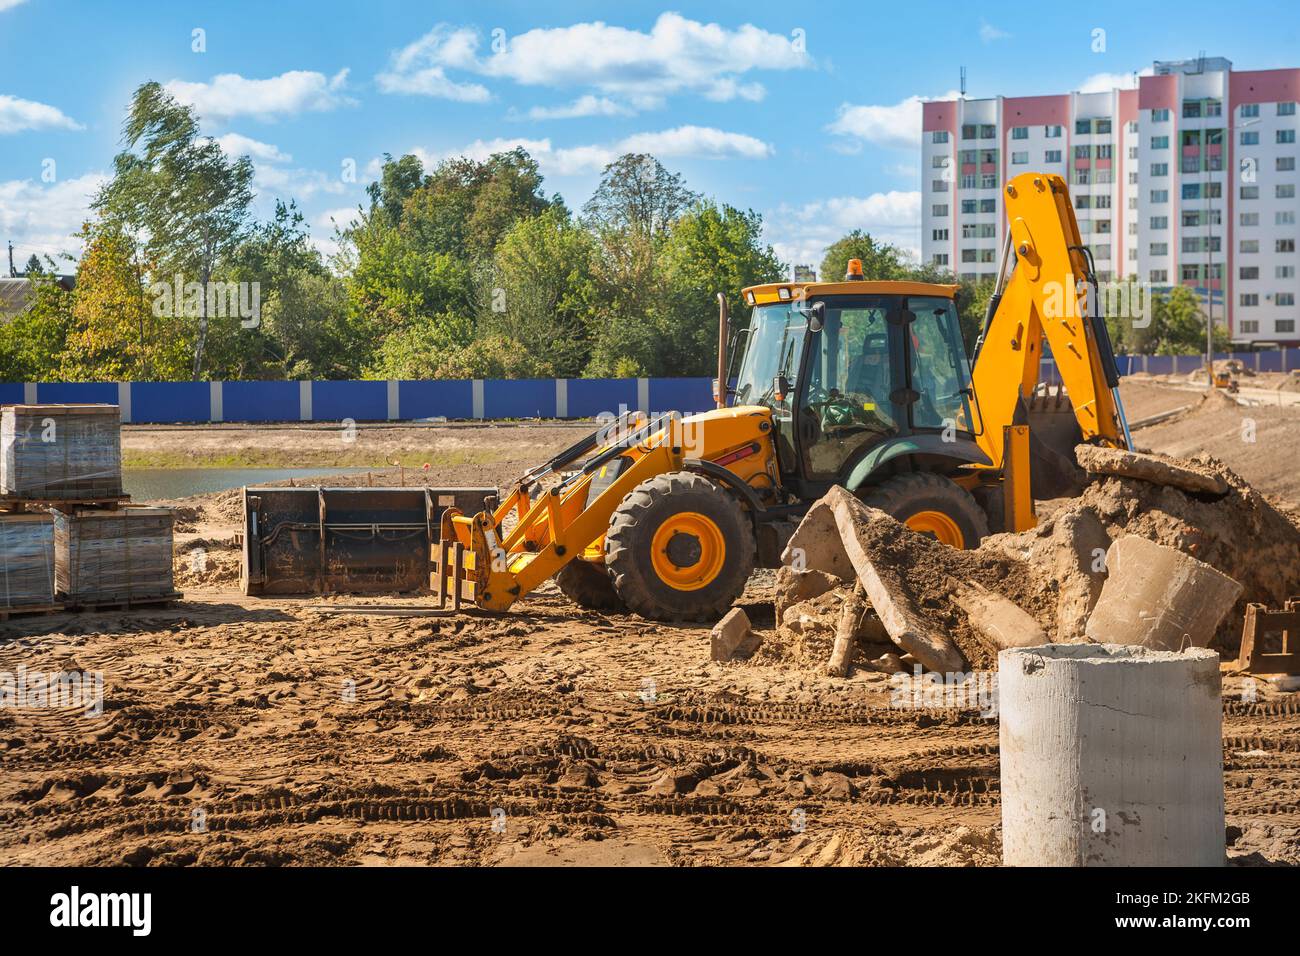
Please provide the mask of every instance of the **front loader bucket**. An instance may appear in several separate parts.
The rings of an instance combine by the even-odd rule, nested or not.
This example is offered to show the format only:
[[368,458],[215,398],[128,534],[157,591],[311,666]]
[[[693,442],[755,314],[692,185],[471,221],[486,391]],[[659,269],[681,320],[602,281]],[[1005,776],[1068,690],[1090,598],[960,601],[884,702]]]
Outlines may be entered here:
[[485,499],[498,493],[495,488],[377,488],[371,487],[337,488],[284,487],[243,489],[243,565],[241,579],[243,593],[251,595],[416,591],[429,587],[431,551],[438,540],[442,511],[451,506],[475,512],[483,508]]
[[1082,441],[1082,433],[1073,408],[1062,387],[1058,385],[1053,389],[1041,388],[1027,400],[1027,422],[1030,428],[1030,459],[1031,493],[1035,499],[1043,500],[1080,494],[1086,482],[1086,475],[1075,460],[1074,448]]

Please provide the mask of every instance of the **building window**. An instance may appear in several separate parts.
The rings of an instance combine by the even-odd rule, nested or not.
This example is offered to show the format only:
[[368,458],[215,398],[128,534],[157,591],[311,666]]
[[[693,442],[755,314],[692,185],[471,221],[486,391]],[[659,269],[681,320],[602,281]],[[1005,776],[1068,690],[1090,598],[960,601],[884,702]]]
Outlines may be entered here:
[[980,124],[980,139],[992,139],[996,138],[996,126],[992,124]]
[[1240,241],[1239,250],[1241,254],[1254,254],[1259,252],[1259,240],[1255,239],[1244,239]]
[[976,178],[974,174],[965,174],[960,177],[959,188],[964,189],[971,189],[975,188]]
[[1239,297],[1239,305],[1245,307],[1254,307],[1258,306],[1259,297],[1257,293],[1242,293]]
[[1198,118],[1202,116],[1202,103],[1198,100],[1184,100],[1182,107],[1182,116],[1185,118]]
[[961,213],[965,215],[972,215],[976,213],[976,201],[972,199],[973,200],[961,200]]
[[1023,140],[1028,138],[1028,127],[1018,126],[1011,129],[1011,138],[1014,140]]
[[1297,268],[1293,265],[1279,265],[1275,267],[1275,277],[1281,279],[1295,278]]
[[1281,199],[1294,198],[1296,194],[1296,188],[1294,184],[1277,184],[1275,187],[1275,197]]
[[1082,210],[1091,208],[1091,195],[1086,193],[1077,193],[1074,198],[1074,204],[1076,209]]
[[961,253],[963,263],[972,263],[976,262],[976,249],[963,249]]
[[1154,204],[1163,204],[1169,202],[1169,197],[1168,190],[1150,190],[1150,201]]
[[981,199],[979,202],[979,209],[980,213],[991,214],[996,212],[996,199]]
[[1166,108],[1160,109],[1152,109],[1150,113],[1150,118],[1153,123],[1159,123],[1168,122],[1170,118],[1170,111]]
[[1244,280],[1255,280],[1259,278],[1259,267],[1255,266],[1244,266],[1239,268],[1239,279]]
[[1168,274],[1167,270],[1161,269],[1154,269],[1149,271],[1149,281],[1154,284],[1163,284],[1168,282]]
[[1046,125],[1044,128],[1045,138],[1061,138],[1063,130],[1061,125]]
[[1279,144],[1292,144],[1296,142],[1296,131],[1293,129],[1282,129],[1276,131],[1276,142]]
[[1204,103],[1204,115],[1208,117],[1220,116],[1222,113],[1222,104],[1220,100],[1216,99],[1207,99]]
[[1259,330],[1259,324],[1258,320],[1242,320],[1238,322],[1238,330],[1243,334],[1257,334]]
[[1112,123],[1110,119],[1106,118],[1102,118],[1095,121],[1094,130],[1098,135],[1109,135],[1112,131]]
[[1092,155],[1092,147],[1088,145],[1076,145],[1074,148],[1074,157],[1076,160],[1081,159],[1090,159]]
[[1103,209],[1107,209],[1111,208],[1111,197],[1108,193],[1094,196],[1094,208]]
[[1295,333],[1295,319],[1280,319],[1275,321],[1275,332],[1282,333]]
[[1275,225],[1294,225],[1296,222],[1296,215],[1294,210],[1280,210],[1275,212]]
[[1289,102],[1278,102],[1276,112],[1278,116],[1291,116],[1296,114],[1296,103],[1293,101]]
[[1240,135],[1240,145],[1245,146],[1254,146],[1259,145],[1259,133],[1256,131],[1243,131]]
[[944,180],[932,180],[932,192],[948,192],[948,183]]
[[936,217],[946,217],[949,213],[949,206],[946,204],[934,204],[932,207],[932,215]]
[[1241,213],[1239,216],[1239,224],[1244,227],[1259,225],[1259,213],[1253,212],[1251,213]]
[[1013,165],[1024,165],[1029,163],[1029,154],[1026,150],[1019,152],[1012,152],[1012,158],[1011,160]]
[[1154,242],[1149,244],[1149,255],[1154,256],[1164,256],[1168,255],[1168,244],[1163,242],[1155,243]]
[[1060,163],[1062,160],[1062,152],[1059,150],[1047,150],[1044,154],[1044,161],[1047,163]]
[[1169,148],[1169,138],[1166,134],[1162,136],[1152,136],[1150,141],[1152,150],[1153,149],[1163,150]]
[[993,188],[997,188],[997,178],[996,174],[982,174],[980,181],[980,188],[986,189]]
[[1290,292],[1281,292],[1276,294],[1275,299],[1275,304],[1279,306],[1293,307],[1295,304],[1295,294]]
[[1259,188],[1256,184],[1249,186],[1241,186],[1239,192],[1240,199],[1245,200],[1254,200],[1259,198]]
[[1154,177],[1164,177],[1168,175],[1168,163],[1154,163],[1150,165],[1150,175]]
[[932,131],[931,138],[931,142],[935,144],[945,144],[949,142],[949,134],[947,130],[938,130],[936,131]]
[[1077,135],[1089,135],[1092,131],[1092,120],[1077,120],[1075,125],[1076,129],[1075,130]]
[[949,237],[949,231],[946,229],[936,229],[932,231],[932,241],[947,241]]
[[1295,238],[1276,239],[1275,247],[1275,251],[1279,253],[1293,253],[1296,251]]
[[1251,118],[1260,116],[1259,104],[1245,104],[1240,107],[1239,115],[1243,118]]
[[1168,228],[1168,216],[1154,216],[1150,218],[1149,223],[1151,230],[1164,230]]
[[1296,168],[1296,157],[1292,156],[1276,157],[1275,167],[1277,171],[1294,171]]
[[932,168],[947,168],[950,164],[950,158],[946,155],[936,155],[932,157]]
[[995,263],[995,249],[981,249],[979,252],[979,262],[984,263]]
[[946,254],[935,254],[933,257],[933,264],[937,266],[947,266],[949,262],[949,256]]
[[977,126],[972,124],[963,124],[961,128],[961,136],[962,140],[972,140],[976,139],[978,130]]
[[996,238],[996,224],[978,224],[978,238]]

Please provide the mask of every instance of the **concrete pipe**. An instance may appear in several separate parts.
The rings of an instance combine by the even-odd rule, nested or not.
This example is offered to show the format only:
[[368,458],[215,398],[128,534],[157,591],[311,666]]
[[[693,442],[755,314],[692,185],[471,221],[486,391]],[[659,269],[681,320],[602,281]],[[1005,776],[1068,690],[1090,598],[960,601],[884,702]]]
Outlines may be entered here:
[[1207,649],[1193,648],[1180,653],[1127,645],[1059,645],[1001,650],[999,660],[1000,759],[1004,864],[1022,866],[1217,866],[1225,863],[1224,790],[1222,762],[1219,655]]

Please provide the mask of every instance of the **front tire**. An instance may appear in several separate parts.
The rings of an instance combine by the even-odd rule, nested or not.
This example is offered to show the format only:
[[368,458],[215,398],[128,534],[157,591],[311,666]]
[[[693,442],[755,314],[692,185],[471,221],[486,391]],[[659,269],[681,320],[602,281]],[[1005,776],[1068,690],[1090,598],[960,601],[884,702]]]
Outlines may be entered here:
[[871,488],[862,498],[864,504],[884,511],[911,529],[959,549],[974,549],[989,532],[987,516],[971,494],[944,476],[926,472],[913,472],[892,477]]
[[633,489],[614,512],[605,539],[606,561],[617,593],[630,610],[654,620],[715,620],[724,614],[742,593],[754,568],[755,546],[751,522],[735,499],[718,485],[690,472],[673,472],[646,480]]

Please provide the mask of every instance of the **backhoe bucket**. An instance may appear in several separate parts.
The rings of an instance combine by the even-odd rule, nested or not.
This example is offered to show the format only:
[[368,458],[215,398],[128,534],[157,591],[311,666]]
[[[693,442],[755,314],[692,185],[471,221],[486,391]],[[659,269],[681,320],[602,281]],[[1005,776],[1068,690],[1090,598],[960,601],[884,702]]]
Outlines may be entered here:
[[367,593],[422,590],[428,587],[432,552],[438,541],[442,512],[450,507],[478,511],[496,488],[338,488],[284,487],[243,489],[244,534],[241,583],[244,594]]
[[1081,428],[1065,391],[1059,385],[1052,389],[1041,389],[1029,398],[1026,404],[1030,429],[1030,459],[1031,493],[1035,499],[1043,500],[1080,494],[1086,482],[1086,475],[1075,460],[1074,449],[1082,440]]

